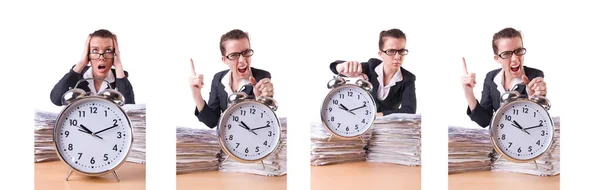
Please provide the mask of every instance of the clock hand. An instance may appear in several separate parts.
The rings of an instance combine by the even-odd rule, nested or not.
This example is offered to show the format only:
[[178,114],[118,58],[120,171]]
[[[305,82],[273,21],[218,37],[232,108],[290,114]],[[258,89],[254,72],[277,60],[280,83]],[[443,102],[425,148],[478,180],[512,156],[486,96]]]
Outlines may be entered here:
[[528,134],[529,136],[530,134],[530,133],[524,130],[520,125],[521,124],[517,124],[519,123],[515,121],[517,120],[513,120],[513,124],[512,125],[516,127],[522,131]]
[[98,131],[92,134],[94,134],[95,135],[102,132],[109,130],[118,126],[119,125],[113,125],[113,126],[106,128],[102,130]]
[[352,111],[366,107],[366,105],[362,105],[364,106],[360,106],[360,107],[349,110],[350,111]]
[[253,131],[242,121],[240,123],[242,124],[240,126],[244,128],[245,129],[246,129],[250,132],[256,134],[254,135],[259,135]]
[[352,114],[355,115],[355,113],[351,112],[353,111],[347,110],[349,109],[342,104],[341,103],[339,108],[343,110],[347,111]]
[[92,131],[88,129],[88,128],[81,124],[80,123],[79,127],[86,131],[86,132],[91,134],[92,132]]
[[539,127],[542,127],[544,125],[537,125],[537,126],[525,128],[522,130],[527,130]]
[[265,128],[270,127],[270,125],[267,125],[265,126],[252,129],[252,131]]
[[77,129],[80,131],[91,135],[98,138],[103,139],[102,137],[95,135],[84,130],[80,129]]

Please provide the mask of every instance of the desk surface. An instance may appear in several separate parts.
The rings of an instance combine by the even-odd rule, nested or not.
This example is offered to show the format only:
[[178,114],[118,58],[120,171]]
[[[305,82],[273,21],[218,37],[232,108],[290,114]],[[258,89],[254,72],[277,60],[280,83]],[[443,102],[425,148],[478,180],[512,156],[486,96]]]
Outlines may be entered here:
[[246,189],[249,190],[262,190],[266,189],[271,190],[286,190],[287,175],[279,177],[269,177],[252,174],[228,172],[211,171],[209,172],[197,172],[185,174],[180,174],[176,176],[177,190],[186,190],[197,189],[210,190],[214,189],[225,190],[229,189],[234,190]]
[[543,177],[525,174],[502,172],[482,171],[480,172],[472,172],[453,174],[448,175],[449,190],[468,190],[472,189],[500,190],[517,190],[521,189],[532,190],[559,190],[560,175],[549,177]]
[[421,190],[421,168],[394,164],[380,163],[366,162],[356,162],[330,165],[320,166],[311,166],[311,190],[351,189],[388,189],[391,187],[396,187],[396,189],[411,190]]
[[70,168],[60,161],[54,161],[52,162],[34,163],[35,173],[35,190],[47,189],[58,190],[64,189],[75,190],[83,189],[88,190],[108,190],[106,189],[115,190],[145,190],[145,165],[126,162],[116,171],[120,178],[122,180],[118,183],[112,174],[96,177],[89,177],[73,172],[68,181],[64,180]]

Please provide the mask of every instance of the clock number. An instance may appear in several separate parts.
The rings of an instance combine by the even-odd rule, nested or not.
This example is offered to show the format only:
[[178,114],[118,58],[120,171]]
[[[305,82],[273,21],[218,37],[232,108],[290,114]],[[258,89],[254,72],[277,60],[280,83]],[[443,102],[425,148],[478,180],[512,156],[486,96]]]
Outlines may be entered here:
[[358,124],[355,125],[355,130],[358,130]]
[[540,131],[542,132],[541,136],[545,136],[545,131],[544,130]]
[[112,150],[117,151],[117,149],[118,149],[116,144],[115,144],[112,149]]
[[251,114],[255,114],[256,110],[257,109],[252,109],[251,107],[250,112]]
[[118,139],[121,139],[122,137],[122,133],[121,132],[117,132],[118,135],[117,136]]
[[71,126],[77,126],[77,120],[75,119],[70,119],[69,122]]
[[104,113],[105,111],[105,117],[107,117],[107,111],[105,109]]
[[104,154],[104,159],[102,160],[107,161],[109,159],[108,156],[108,154]]
[[97,113],[97,107],[90,107],[90,113],[95,113],[93,114]]
[[365,115],[369,115],[369,110],[365,110]]
[[511,116],[509,115],[505,115],[505,120],[510,121],[511,121]]
[[334,105],[338,105],[338,100],[333,100]]
[[229,138],[229,140],[233,140],[233,135],[230,135]]
[[539,140],[535,143],[538,145],[540,145],[540,140]]
[[267,121],[267,125],[270,125],[271,121]]
[[237,116],[233,116],[233,120],[237,122],[238,120],[239,122],[239,117]]
[[360,95],[357,95],[358,99],[360,99]]
[[334,117],[332,116],[330,120],[330,121],[334,121]]
[[255,152],[259,152],[259,146],[257,146],[255,150]]
[[505,134],[502,134],[501,139],[504,140],[505,140]]
[[240,110],[240,115],[244,115],[245,116],[246,115],[246,111],[244,110]]
[[266,146],[267,146],[267,141],[264,141],[263,145]]
[[263,118],[263,113],[261,113],[261,118]]
[[78,111],[79,115],[79,117],[85,117],[85,111]]
[[349,90],[348,95],[350,97],[354,96],[353,95],[353,92],[350,92]]
[[519,147],[517,151],[519,153],[521,153],[521,147]]
[[536,117],[536,112],[532,112],[534,113],[534,117]]
[[249,149],[247,147],[245,150],[245,153],[249,153]]
[[505,124],[500,124],[500,128],[503,129],[504,125]]
[[360,122],[365,123],[366,123],[365,119],[364,119]]
[[78,159],[79,161],[82,155],[82,153],[78,153],[79,155]]
[[339,97],[340,95],[340,99],[344,99],[344,94],[341,94],[340,92]]
[[64,133],[66,136],[67,138],[69,135],[69,131],[65,131],[65,133]]
[[68,146],[68,150],[71,151],[73,150],[73,144],[69,144]]
[[540,119],[540,124],[538,125],[543,125],[543,121],[541,120]]
[[363,105],[365,105],[366,107],[367,102],[365,101],[363,101]]
[[232,124],[228,124],[227,127],[229,130],[230,130],[232,126],[230,125]]
[[518,115],[518,110],[517,109],[513,109],[513,113],[514,115]]
[[513,143],[511,142],[509,142],[509,147],[507,148],[510,148],[511,147]]
[[113,119],[113,125],[117,125],[117,119]]
[[531,152],[532,150],[532,146],[529,146],[528,148],[528,152]]
[[337,128],[339,128],[341,124],[342,123],[336,123],[338,124]]
[[238,148],[240,144],[241,143],[236,143],[236,148]]
[[95,164],[95,161],[93,156],[90,161],[90,164]]
[[346,131],[349,131],[349,127],[348,128],[347,126]]
[[527,114],[528,112],[528,108],[523,107],[523,113]]
[[272,131],[268,131],[268,137],[271,137],[272,135]]
[[332,112],[332,108],[330,107],[328,108],[329,112]]

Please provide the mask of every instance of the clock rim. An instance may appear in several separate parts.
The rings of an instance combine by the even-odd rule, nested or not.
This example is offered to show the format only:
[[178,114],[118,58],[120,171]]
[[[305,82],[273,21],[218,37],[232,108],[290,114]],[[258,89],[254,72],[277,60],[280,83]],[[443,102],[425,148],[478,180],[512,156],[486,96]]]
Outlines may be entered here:
[[[71,170],[83,175],[90,176],[100,176],[105,175],[113,171],[115,171],[126,162],[129,154],[133,145],[134,139],[134,134],[129,116],[127,114],[119,105],[109,100],[96,96],[86,96],[76,100],[63,108],[59,114],[57,119],[54,124],[53,131],[53,141],[55,150],[58,155],[59,159],[68,166]],[[62,120],[66,110],[70,109],[74,105],[80,102],[85,100],[91,100],[89,101],[96,100],[105,101],[116,106],[125,116],[126,119],[129,126],[128,129],[131,135],[131,141],[128,149],[127,149],[123,160],[110,169],[100,172],[88,172],[77,169],[70,164],[66,161],[64,159],[58,148],[57,140],[58,128],[58,123]]]
[[[504,105],[499,109],[495,112],[489,127],[490,137],[494,150],[507,160],[512,162],[521,163],[531,162],[536,160],[547,152],[554,142],[554,133],[555,127],[552,118],[547,110],[540,105],[536,103],[526,99],[520,99],[508,103]],[[548,144],[540,154],[532,158],[528,159],[522,159],[514,158],[505,153],[499,146],[499,142],[497,140],[498,135],[494,132],[497,127],[494,126],[499,122],[498,120],[502,118],[499,117],[499,113],[502,113],[512,105],[516,104],[519,103],[529,103],[533,104],[539,108],[540,110],[544,110],[547,116],[550,121],[550,126],[552,130],[549,132],[549,136],[550,141]]]
[[[370,92],[364,89],[357,85],[353,84],[344,84],[330,90],[323,100],[321,108],[321,121],[325,129],[338,138],[345,139],[353,139],[359,137],[368,133],[372,128],[375,122],[376,116],[376,106],[375,101],[373,97]],[[357,135],[348,136],[344,136],[336,133],[332,130],[331,130],[327,124],[326,120],[324,117],[325,111],[328,103],[327,99],[331,97],[333,93],[339,89],[344,88],[346,87],[356,87],[361,90],[367,93],[364,94],[367,94],[373,105],[371,110],[373,114],[371,115],[372,121],[370,125],[369,125],[365,131]]]
[[[232,105],[223,112],[219,120],[217,127],[217,137],[222,150],[230,157],[239,162],[244,163],[252,163],[262,161],[264,160],[279,148],[282,136],[281,135],[282,132],[281,125],[279,118],[276,113],[272,109],[258,101],[250,99],[248,99],[241,102]],[[276,141],[276,143],[272,151],[257,159],[245,159],[241,158],[230,152],[225,143],[225,141],[222,135],[224,128],[220,126],[223,124],[224,115],[228,114],[232,111],[234,107],[255,103],[265,107],[268,111],[269,109],[274,116],[277,123],[277,130],[279,137]]]

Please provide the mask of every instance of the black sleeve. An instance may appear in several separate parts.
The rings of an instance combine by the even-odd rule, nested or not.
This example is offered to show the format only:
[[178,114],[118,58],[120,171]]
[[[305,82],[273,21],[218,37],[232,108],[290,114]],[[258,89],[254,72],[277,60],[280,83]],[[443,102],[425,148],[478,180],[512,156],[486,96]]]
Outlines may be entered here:
[[489,125],[494,113],[493,107],[492,103],[491,90],[488,84],[484,82],[484,88],[482,92],[482,95],[481,102],[478,102],[474,110],[472,112],[468,106],[467,107],[467,115],[469,115],[470,119],[475,122],[479,125],[484,128],[488,126]]
[[205,105],[202,111],[198,111],[196,106],[195,109],[195,115],[198,119],[199,121],[203,123],[210,128],[213,128],[217,126],[221,113],[220,104],[220,100],[218,88],[219,81],[218,77],[215,76],[211,85],[211,90],[209,96],[209,101],[207,104],[205,101]]
[[125,77],[120,79],[121,78],[116,78],[116,87],[118,91],[122,94],[125,99],[125,104],[135,104],[134,93],[133,88],[129,80],[128,79],[128,74],[125,70]]
[[[335,74],[339,74],[336,69],[336,66],[339,64],[346,62],[347,61],[341,60],[336,60],[330,64],[330,70]],[[369,67],[368,62],[363,62],[361,63],[362,67],[362,73],[368,75]]]
[[405,113],[414,114],[416,113],[417,105],[416,98],[415,85],[415,81],[407,81],[406,86],[401,93],[402,93],[401,107],[398,109],[386,110],[382,110],[383,115],[386,115],[394,113]]
[[52,103],[58,106],[62,106],[62,104],[61,100],[64,93],[68,91],[70,87],[74,87],[77,82],[83,78],[81,74],[77,73],[71,69],[68,73],[63,76],[53,88],[50,95],[50,100],[51,98]]

